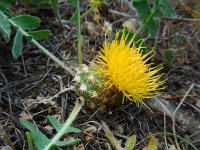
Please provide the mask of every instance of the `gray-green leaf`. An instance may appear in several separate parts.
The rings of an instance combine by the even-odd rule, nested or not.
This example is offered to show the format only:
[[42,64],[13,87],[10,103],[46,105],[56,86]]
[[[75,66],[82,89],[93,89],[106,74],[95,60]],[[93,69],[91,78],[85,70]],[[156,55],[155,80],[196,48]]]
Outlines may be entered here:
[[140,29],[139,31],[140,33],[142,28],[143,29],[149,33],[153,36],[155,36],[157,32],[159,27],[159,22],[155,19],[158,17],[166,16],[169,17],[177,17],[176,13],[175,12],[168,1],[169,0],[155,0],[155,4],[154,7],[151,8],[148,0],[134,0],[132,4],[136,9],[136,10],[141,18],[142,22],[143,20],[143,25],[138,29]]
[[2,34],[6,42],[7,43],[8,43],[10,39],[11,29],[10,23],[8,19],[4,14],[5,13],[0,12],[0,19],[1,17],[0,22],[0,31]]
[[32,36],[33,39],[38,40],[42,40],[47,38],[52,35],[51,30],[39,30],[37,31],[31,31],[27,33],[31,36]]
[[[48,118],[53,127],[55,128],[57,132],[59,132],[63,126],[64,125],[60,123],[57,119],[52,116],[48,116]],[[70,133],[80,133],[81,131],[79,129],[72,127],[68,128],[63,134]]]
[[144,30],[147,31],[153,36],[156,34],[159,27],[159,26],[158,22],[154,20],[153,15],[148,0],[134,0],[132,4],[136,9],[143,22],[144,26]]
[[23,45],[23,33],[19,30],[21,29],[18,29],[14,39],[14,43],[12,49],[12,54],[15,59],[16,59],[20,56],[22,55]]
[[35,148],[34,147],[34,143],[33,134],[30,132],[26,132],[27,140],[28,142],[29,150],[34,150]]
[[[38,149],[38,150],[42,150],[46,148],[46,146],[53,140],[48,138],[47,139],[46,135],[45,135],[38,129],[37,129],[35,125],[24,119],[20,119],[20,123],[24,126],[29,130],[31,131],[31,135],[30,133],[29,136],[30,140],[32,138],[35,144]],[[66,140],[62,141],[58,140],[59,141],[54,141],[54,143],[52,147],[50,148],[57,147],[62,147],[72,145],[77,143],[80,142],[80,139],[75,139],[73,140]],[[60,126],[60,123],[53,117],[48,117],[51,118],[51,122],[53,120],[54,123],[52,124]],[[56,127],[56,130],[59,130],[57,129],[61,127]],[[75,129],[77,130],[76,127]],[[65,134],[64,132],[63,135]],[[62,127],[62,124],[61,125]],[[68,132],[69,134],[69,131]]]
[[24,126],[31,131],[32,135],[32,137],[34,140],[35,145],[37,146],[38,150],[40,150],[44,149],[45,145],[46,145],[48,144],[50,140],[45,136],[47,135],[45,135],[39,130],[31,123],[28,121],[24,119],[20,119],[20,123]]
[[11,18],[12,22],[14,22],[14,24],[15,24],[19,27],[25,30],[33,30],[37,28],[38,27],[39,27],[41,20],[40,18],[29,15],[21,15]]

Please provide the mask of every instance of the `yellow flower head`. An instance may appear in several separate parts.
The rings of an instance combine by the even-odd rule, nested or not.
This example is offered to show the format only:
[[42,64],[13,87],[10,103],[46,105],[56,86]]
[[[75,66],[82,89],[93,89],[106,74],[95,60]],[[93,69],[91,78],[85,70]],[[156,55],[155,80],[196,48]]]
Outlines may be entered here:
[[99,59],[97,61],[98,66],[97,71],[104,76],[105,80],[105,85],[106,89],[118,89],[118,91],[122,92],[124,96],[123,101],[125,97],[129,100],[134,102],[137,104],[143,103],[144,98],[151,98],[155,96],[159,95],[160,86],[166,81],[159,81],[163,74],[157,75],[158,72],[163,68],[161,64],[155,67],[151,67],[152,64],[148,64],[147,62],[154,54],[153,50],[143,55],[141,52],[142,46],[136,47],[134,41],[134,37],[127,43],[127,36],[123,35],[119,39],[119,32],[115,39],[112,43],[105,43],[105,44],[100,53]]

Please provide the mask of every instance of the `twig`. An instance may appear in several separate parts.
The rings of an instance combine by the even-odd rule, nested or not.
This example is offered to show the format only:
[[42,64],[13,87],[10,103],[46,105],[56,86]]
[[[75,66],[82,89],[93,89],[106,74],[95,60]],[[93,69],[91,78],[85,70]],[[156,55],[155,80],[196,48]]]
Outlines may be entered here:
[[81,15],[80,18],[81,20],[85,18],[86,16],[90,15],[93,11],[91,8],[90,9]]
[[[172,126],[173,134],[176,135],[175,124],[175,118],[172,118]],[[178,142],[177,138],[178,137],[174,136],[176,146],[178,150],[181,150],[179,145]]]
[[200,19],[184,18],[177,18],[165,17],[161,17],[161,19],[176,20],[174,21],[178,20],[176,21],[190,22],[188,23],[195,22],[199,22],[200,24]]
[[194,84],[192,84],[189,89],[184,96],[179,104],[175,110],[172,115],[172,118],[175,118],[176,113],[186,98],[189,93],[193,88],[194,86]]
[[[166,115],[164,111],[164,132],[166,133]],[[165,146],[166,144],[166,149],[168,150],[168,146],[167,141],[166,134],[164,136]]]
[[58,92],[58,93],[51,97],[46,100],[49,101],[50,101],[54,99],[55,98],[56,98],[61,94],[65,93],[65,92],[73,90],[75,88],[72,86],[68,88],[65,88],[62,90]]
[[109,9],[109,12],[117,15],[129,18],[134,17],[131,15],[129,15],[123,12],[120,12],[115,10]]
[[[200,118],[198,118],[194,117],[191,113],[188,113],[184,110],[180,108],[176,113],[176,120],[181,126],[192,134],[196,133],[195,134],[193,137],[193,139],[198,140],[200,139],[200,132],[197,133],[197,131],[199,131]],[[172,116],[170,112],[174,112],[177,107],[175,104],[169,101],[167,101],[159,97],[160,101],[155,99],[148,100],[144,102],[152,109],[152,110],[162,112],[164,113],[165,112],[167,116],[172,118]]]
[[162,111],[168,114],[170,116],[172,116],[171,113],[167,108],[168,107],[164,107],[166,106],[157,98],[154,99],[162,106],[162,109],[163,107],[165,111]]

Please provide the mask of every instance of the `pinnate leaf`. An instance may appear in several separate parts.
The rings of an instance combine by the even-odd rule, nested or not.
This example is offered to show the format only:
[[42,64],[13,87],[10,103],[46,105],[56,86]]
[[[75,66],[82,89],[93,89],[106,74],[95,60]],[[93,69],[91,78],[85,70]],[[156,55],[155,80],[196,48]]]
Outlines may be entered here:
[[[60,131],[61,129],[63,126],[64,125],[60,123],[57,119],[52,116],[48,116],[48,118],[53,127],[55,128],[58,133],[59,129]],[[64,134],[69,133],[80,133],[81,131],[79,129],[72,127],[68,128],[64,133]]]
[[169,0],[156,0],[153,8],[150,7],[149,2],[148,0],[134,0],[132,4],[136,9],[136,10],[141,18],[142,19],[144,28],[143,26],[144,31],[147,31],[151,36],[155,36],[157,32],[159,27],[159,22],[155,19],[158,17],[166,16],[168,17],[172,17],[174,18],[178,16],[176,14],[172,7],[168,1]]
[[34,142],[39,150],[42,150],[45,146],[46,145],[48,144],[49,140],[46,136],[47,135],[45,135],[39,130],[37,130],[39,129],[34,126],[36,125],[34,125],[28,121],[24,119],[20,119],[20,123],[24,126],[30,131],[31,131],[33,139],[34,139]]
[[[36,127],[35,125],[24,119],[20,119],[20,123],[25,127],[32,133],[30,134],[32,139],[33,139],[34,143],[38,149],[38,150],[42,150],[46,148],[46,146],[53,140],[51,139],[50,139],[37,128]],[[77,143],[80,142],[80,139],[76,139],[74,140],[69,140],[59,141],[55,141],[55,142],[52,147],[62,147],[72,145]],[[54,125],[58,125],[60,127],[56,127],[56,130],[60,129],[61,126],[64,126],[58,122],[54,117],[48,117],[51,121],[49,122],[53,122]],[[72,129],[72,131],[76,131],[74,130]],[[69,131],[66,133],[69,133],[70,129]],[[67,132],[63,133],[63,136],[65,133]],[[79,129],[74,128],[77,130]]]

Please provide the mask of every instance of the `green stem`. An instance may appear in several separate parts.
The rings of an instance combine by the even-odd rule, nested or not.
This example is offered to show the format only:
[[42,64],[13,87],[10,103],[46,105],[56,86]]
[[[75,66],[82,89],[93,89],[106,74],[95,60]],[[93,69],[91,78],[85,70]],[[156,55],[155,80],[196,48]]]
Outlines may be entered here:
[[[55,62],[59,65],[66,71],[71,75],[74,76],[74,71],[66,65],[51,53],[44,47],[34,39],[33,38],[29,41],[32,43],[44,53]],[[10,22],[15,28],[20,30],[22,34],[26,37],[27,37],[31,36],[25,31],[21,28],[18,27],[13,21],[9,19]]]
[[73,110],[64,124],[60,131],[53,137],[51,141],[44,149],[44,150],[48,150],[51,149],[51,148],[61,137],[65,131],[66,130],[70,127],[72,123],[75,119],[81,109],[83,105],[83,104],[82,102],[78,100],[76,103],[76,104]]
[[82,39],[81,35],[81,31],[80,16],[80,9],[79,0],[77,2],[78,4],[77,5],[78,19],[77,24],[78,22],[77,26],[78,34],[78,59],[79,65],[82,64],[82,52],[81,47],[82,41],[81,37]]
[[60,13],[58,5],[58,0],[51,0],[51,4],[54,14],[58,21],[59,25],[62,29],[64,32],[64,27],[62,22]]

